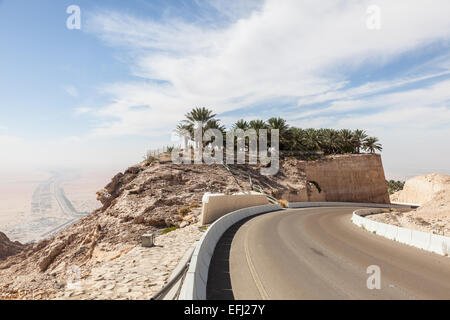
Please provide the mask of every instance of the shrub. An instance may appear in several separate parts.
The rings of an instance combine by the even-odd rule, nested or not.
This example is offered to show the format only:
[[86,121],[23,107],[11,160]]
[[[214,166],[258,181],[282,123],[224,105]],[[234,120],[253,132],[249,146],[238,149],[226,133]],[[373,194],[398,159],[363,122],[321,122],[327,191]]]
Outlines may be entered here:
[[149,151],[144,155],[143,159],[144,157],[144,160],[148,163],[146,164],[150,164],[156,160],[158,159],[152,155],[154,154],[150,151]]
[[287,208],[288,206],[288,201],[283,199],[279,199],[281,200],[277,200],[277,201],[282,207],[283,208]]
[[184,207],[183,207],[178,210],[178,214],[181,216],[185,216],[186,215],[190,212],[191,212],[191,211],[190,207],[186,207],[188,206]]
[[189,207],[190,209],[197,208],[203,206],[199,203],[192,203]]
[[167,228],[163,230],[162,229],[161,235],[163,235],[176,230],[180,228],[178,227],[170,227],[168,228]]

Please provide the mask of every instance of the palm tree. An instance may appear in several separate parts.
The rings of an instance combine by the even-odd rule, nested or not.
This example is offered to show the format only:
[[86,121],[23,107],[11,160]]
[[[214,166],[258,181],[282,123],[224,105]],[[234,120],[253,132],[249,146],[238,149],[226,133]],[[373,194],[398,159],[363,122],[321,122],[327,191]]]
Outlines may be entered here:
[[340,138],[339,133],[337,130],[331,129],[319,129],[319,137],[320,135],[319,141],[321,148],[325,154],[331,154],[342,153]]
[[217,115],[212,113],[214,112],[204,107],[201,108],[195,108],[186,114],[185,117],[186,117],[188,122],[191,123],[200,122],[205,123],[212,119]]
[[258,130],[265,129],[267,129],[267,124],[262,120],[252,120],[251,122],[250,120],[249,127],[252,129],[256,130],[258,133]]
[[343,129],[339,131],[340,147],[340,151],[344,153],[353,153],[354,151],[354,135],[352,131],[348,129]]
[[299,151],[304,152],[302,151],[307,151],[307,148],[305,146],[305,137],[306,135],[304,130],[296,127],[290,127],[288,137],[289,135],[289,142],[288,140],[287,150],[292,151]]
[[[182,134],[185,130],[189,133],[191,137],[194,137],[195,126],[199,123],[202,127],[202,133],[209,129],[218,129],[224,133],[225,127],[220,124],[220,120],[215,118],[216,114],[213,113],[213,111],[203,107],[199,107],[193,109],[189,112],[184,115],[186,119],[181,121],[177,127],[177,131]],[[205,142],[201,144],[205,147]]]
[[268,118],[267,124],[268,122],[268,127],[271,129],[278,129],[280,132],[280,136],[282,132],[286,132],[289,128],[289,125],[285,122],[287,121],[279,117],[273,117],[269,119]]
[[373,154],[376,151],[382,151],[382,145],[377,141],[379,141],[378,138],[374,137],[367,137],[365,141],[363,146],[365,150],[366,150]]
[[257,150],[259,150],[259,142],[260,130],[268,128],[266,123],[262,120],[251,120],[249,124],[250,129],[254,129],[256,131],[257,143]]
[[250,128],[250,126],[248,122],[243,119],[238,120],[234,125],[233,123],[233,128],[236,129],[241,129],[245,131],[246,130]]
[[288,146],[289,136],[289,125],[285,122],[287,121],[279,117],[273,117],[267,120],[269,130],[270,129],[278,129],[279,131],[279,140],[280,150],[286,150]]
[[368,136],[364,130],[356,129],[353,133],[355,151],[359,154],[361,149],[364,145],[365,140],[369,137]]
[[322,146],[321,138],[322,138],[318,130],[311,128],[309,128],[305,130],[303,139],[302,143],[306,148],[308,151],[312,152],[316,152],[321,150],[321,144]]

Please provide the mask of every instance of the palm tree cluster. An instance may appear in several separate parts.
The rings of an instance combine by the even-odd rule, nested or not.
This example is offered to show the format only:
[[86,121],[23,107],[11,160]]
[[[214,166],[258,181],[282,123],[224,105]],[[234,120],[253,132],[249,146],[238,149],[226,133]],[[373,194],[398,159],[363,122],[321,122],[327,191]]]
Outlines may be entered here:
[[[355,130],[343,129],[339,130],[326,128],[320,129],[309,128],[305,129],[289,126],[285,120],[279,117],[272,117],[266,121],[262,120],[254,120],[248,121],[241,119],[234,123],[232,129],[243,129],[241,130],[255,129],[257,133],[262,129],[270,130],[275,129],[279,129],[280,145],[280,151],[284,151],[298,153],[309,153],[336,154],[353,153],[358,154],[364,151],[371,153],[382,150],[382,146],[379,142],[378,138],[368,136],[364,130]],[[195,123],[200,122],[205,130],[212,128],[218,129],[225,134],[226,130],[224,126],[220,124],[220,120],[215,118],[216,115],[210,110],[206,108],[195,108],[184,116],[187,118],[181,122],[177,128],[178,131],[187,130],[193,137],[194,131]]]

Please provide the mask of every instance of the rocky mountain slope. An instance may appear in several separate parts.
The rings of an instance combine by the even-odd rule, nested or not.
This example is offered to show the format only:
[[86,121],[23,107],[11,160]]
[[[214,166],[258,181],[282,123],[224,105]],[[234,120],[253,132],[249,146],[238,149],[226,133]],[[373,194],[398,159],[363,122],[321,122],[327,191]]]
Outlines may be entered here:
[[450,236],[450,175],[433,173],[412,178],[406,181],[404,189],[391,195],[391,200],[401,202],[421,204],[418,209],[405,213],[387,213],[378,215],[370,216],[374,220],[414,229],[443,235]]
[[13,242],[9,240],[9,239],[4,233],[0,232],[0,261],[5,259],[10,256],[15,255],[24,249],[24,245],[23,245],[18,242]]
[[[85,287],[77,294],[85,298],[104,298],[94,294],[106,290],[112,291],[106,298],[127,299],[147,298],[161,287],[181,255],[202,233],[192,226],[197,223],[202,195],[206,192],[229,194],[250,189],[249,177],[268,194],[280,199],[309,201],[324,200],[327,193],[334,194],[328,187],[329,180],[320,181],[324,174],[317,174],[318,181],[308,181],[308,175],[337,169],[340,161],[359,163],[361,167],[355,176],[347,169],[334,174],[334,178],[350,182],[357,185],[354,190],[361,190],[359,194],[352,192],[351,198],[363,202],[371,199],[370,187],[373,182],[369,176],[364,176],[364,164],[378,155],[350,155],[316,160],[314,166],[316,171],[311,171],[305,161],[290,159],[280,162],[280,172],[274,176],[261,176],[257,166],[237,165],[230,166],[237,175],[233,176],[222,165],[177,165],[170,162],[145,161],[116,175],[106,187],[97,193],[102,206],[56,236],[25,247],[21,252],[0,263],[0,298],[15,299],[23,298],[34,299],[71,298],[71,294],[67,292],[68,274],[75,269]],[[157,237],[157,242],[165,243],[167,259],[149,259],[158,252],[159,248],[140,248],[140,236],[151,231],[160,234],[166,228],[183,228]],[[116,272],[108,280],[97,278],[98,274],[109,273],[108,268]],[[382,166],[368,171],[381,170],[382,184],[387,195]],[[129,265],[146,272],[130,271]],[[182,231],[189,226],[191,231],[187,233]],[[349,200],[343,193],[341,201]],[[183,250],[166,250],[179,247]],[[96,281],[110,281],[105,283]]]

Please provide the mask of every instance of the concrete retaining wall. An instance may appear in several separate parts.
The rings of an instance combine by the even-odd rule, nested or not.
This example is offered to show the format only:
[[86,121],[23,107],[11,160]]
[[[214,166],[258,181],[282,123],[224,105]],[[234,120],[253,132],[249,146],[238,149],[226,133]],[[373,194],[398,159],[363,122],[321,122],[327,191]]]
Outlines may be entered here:
[[206,300],[206,288],[210,262],[216,246],[219,240],[227,229],[237,222],[253,215],[275,211],[282,209],[280,205],[261,205],[242,209],[226,214],[214,222],[203,235],[199,241],[194,251],[181,291],[179,299],[182,300]]
[[352,222],[357,225],[366,229],[367,231],[374,232],[379,235],[387,238],[393,240],[431,252],[446,256],[450,255],[450,237],[447,237],[396,226],[374,221],[364,217],[370,214],[375,214],[383,212],[379,209],[361,209],[354,212],[352,216]]
[[218,194],[209,194],[207,193],[203,196],[202,203],[201,225],[209,224],[213,222],[226,214],[239,209],[269,204],[268,200],[266,196],[260,193],[256,193],[252,192],[252,193],[230,195]]

